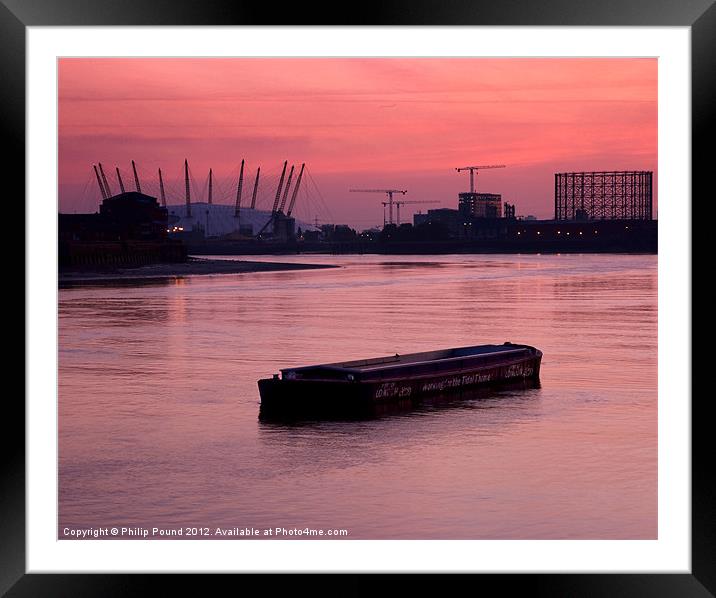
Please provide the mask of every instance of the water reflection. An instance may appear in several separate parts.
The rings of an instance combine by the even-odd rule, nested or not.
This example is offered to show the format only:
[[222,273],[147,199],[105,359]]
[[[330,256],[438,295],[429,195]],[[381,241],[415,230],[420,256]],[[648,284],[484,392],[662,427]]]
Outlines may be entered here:
[[539,388],[527,389],[481,390],[461,396],[445,396],[403,409],[397,407],[354,418],[303,418],[299,419],[259,418],[258,440],[264,453],[271,455],[271,466],[275,475],[286,474],[299,470],[306,475],[319,475],[326,467],[343,469],[372,467],[393,459],[396,453],[404,455],[419,454],[430,446],[442,453],[445,446],[452,445],[455,450],[460,450],[450,441],[456,425],[461,425],[461,441],[465,448],[483,442],[489,438],[498,439],[516,433],[517,429],[539,419],[541,415],[541,397]]
[[188,278],[184,276],[178,276],[174,277],[156,277],[130,278],[126,279],[118,278],[87,278],[80,280],[62,279],[57,286],[61,289],[81,288],[88,287],[109,289],[131,287],[157,287],[175,286],[183,284]]
[[[280,424],[290,426],[303,426],[312,422],[331,421],[345,422],[377,420],[383,418],[400,416],[407,417],[411,415],[418,417],[438,413],[442,410],[451,409],[484,409],[501,408],[509,410],[524,399],[534,400],[539,396],[534,392],[539,390],[541,386],[539,381],[529,380],[504,384],[499,388],[469,388],[454,392],[445,392],[425,397],[411,398],[384,403],[377,403],[366,405],[359,409],[353,408],[342,410],[340,406],[328,412],[324,410],[312,410],[308,405],[304,411],[299,407],[291,413],[280,413],[263,409],[259,410],[259,422],[266,425]],[[310,403],[310,397],[295,396],[296,401]],[[335,397],[335,401],[340,403],[342,397]]]
[[[277,256],[273,260],[341,264],[337,269],[195,277],[108,286],[63,288],[59,294],[59,526],[82,526],[225,525],[347,527],[351,539],[608,538],[655,538],[657,529],[657,309],[655,256],[401,256],[399,260],[368,256]],[[483,395],[435,400],[354,420],[271,421],[260,418],[257,380],[287,367],[507,341],[535,345],[543,351],[540,388],[490,391]]]
[[423,262],[399,262],[387,261],[379,263],[381,267],[386,270],[395,270],[406,269],[410,270],[418,268],[418,269],[429,268],[441,268],[445,267],[445,264],[438,262],[431,262],[427,261]]

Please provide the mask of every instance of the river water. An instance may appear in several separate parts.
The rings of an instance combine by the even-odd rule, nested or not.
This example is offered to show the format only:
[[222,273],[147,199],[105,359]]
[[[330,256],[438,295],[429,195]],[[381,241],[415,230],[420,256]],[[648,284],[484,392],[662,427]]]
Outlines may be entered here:
[[[108,527],[210,530],[212,540],[217,528],[348,530],[348,539],[653,539],[657,537],[657,257],[652,255],[365,256],[246,257],[261,260],[338,264],[341,268],[192,277],[152,283],[67,288],[59,291],[59,539],[67,528]],[[535,345],[544,352],[539,389],[500,391],[478,399],[430,406],[373,420],[285,424],[260,422],[257,380],[290,366],[505,341]]]

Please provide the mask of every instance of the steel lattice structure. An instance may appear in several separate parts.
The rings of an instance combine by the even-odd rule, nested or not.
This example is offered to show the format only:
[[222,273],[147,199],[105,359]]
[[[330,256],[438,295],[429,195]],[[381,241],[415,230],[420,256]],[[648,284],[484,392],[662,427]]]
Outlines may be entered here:
[[652,220],[652,171],[604,171],[602,172],[572,172],[555,174],[555,220],[617,219]]

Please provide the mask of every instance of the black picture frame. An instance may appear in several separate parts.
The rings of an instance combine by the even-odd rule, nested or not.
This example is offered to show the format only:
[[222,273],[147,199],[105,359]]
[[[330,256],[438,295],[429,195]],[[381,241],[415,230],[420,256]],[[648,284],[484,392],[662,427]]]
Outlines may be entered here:
[[[691,28],[692,56],[692,195],[707,199],[706,180],[711,172],[706,162],[713,129],[714,75],[716,71],[716,7],[711,0],[615,0],[588,2],[573,0],[478,2],[467,0],[432,2],[427,0],[364,2],[355,5],[297,4],[284,6],[223,0],[148,0],[134,4],[104,0],[0,0],[0,27],[2,99],[0,117],[5,145],[11,149],[3,164],[9,173],[23,173],[25,164],[25,40],[27,26],[166,25],[384,25],[680,26]],[[561,574],[483,575],[477,585],[496,584],[503,596],[517,592],[554,596],[706,596],[716,595],[716,513],[716,491],[711,454],[706,393],[692,402],[692,574]],[[0,591],[10,596],[105,596],[156,592],[165,595],[173,583],[181,583],[182,589],[208,594],[213,581],[205,575],[179,578],[163,575],[95,574],[25,574],[25,409],[17,395],[5,397],[5,423],[0,528]],[[317,589],[316,580],[305,576],[284,575],[264,582],[263,591]],[[350,574],[351,581],[331,579],[326,584],[343,593],[361,593],[371,581],[361,574]],[[10,197],[26,197],[23,176],[5,183],[13,186]],[[421,578],[421,589],[445,591],[444,580]],[[6,435],[12,427],[17,436]],[[691,198],[680,198],[687,206]]]

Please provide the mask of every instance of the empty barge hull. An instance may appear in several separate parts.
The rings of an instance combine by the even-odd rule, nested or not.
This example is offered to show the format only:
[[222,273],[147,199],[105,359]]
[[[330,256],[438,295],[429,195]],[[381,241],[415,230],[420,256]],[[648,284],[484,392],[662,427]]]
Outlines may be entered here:
[[478,388],[531,383],[538,383],[542,352],[532,346],[507,343],[501,345],[483,345],[393,356],[284,369],[273,377],[259,380],[262,416],[337,415],[356,415],[373,413],[382,406],[393,404],[411,405],[433,396],[458,395]]

